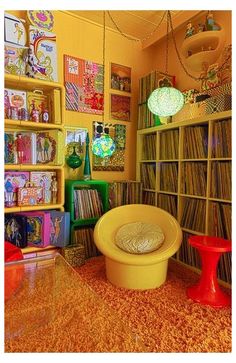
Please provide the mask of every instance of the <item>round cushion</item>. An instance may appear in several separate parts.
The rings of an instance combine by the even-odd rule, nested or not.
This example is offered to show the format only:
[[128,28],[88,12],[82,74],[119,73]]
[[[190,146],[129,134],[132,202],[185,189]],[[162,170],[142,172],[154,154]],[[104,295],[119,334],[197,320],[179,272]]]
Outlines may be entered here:
[[162,244],[164,240],[164,235],[161,229],[158,225],[140,222],[136,222],[130,223],[124,225],[119,228],[115,236],[115,243],[118,247],[127,252],[135,254],[142,254],[151,252],[158,249]]

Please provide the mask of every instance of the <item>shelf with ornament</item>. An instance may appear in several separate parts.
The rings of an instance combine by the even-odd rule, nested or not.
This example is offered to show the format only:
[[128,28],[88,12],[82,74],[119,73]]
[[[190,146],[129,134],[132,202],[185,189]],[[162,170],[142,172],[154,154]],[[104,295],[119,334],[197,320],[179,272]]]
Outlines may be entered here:
[[184,60],[187,66],[194,71],[202,71],[202,66],[204,63],[213,64],[219,57],[223,49],[225,41],[225,32],[223,28],[219,30],[203,31],[185,38],[182,45],[181,50],[184,57]]
[[61,129],[64,125],[65,119],[63,110],[65,109],[65,94],[64,85],[57,82],[51,82],[19,75],[9,74],[4,74],[4,84],[5,90],[4,97],[5,119],[5,125],[9,126],[10,125],[34,128],[50,128]]

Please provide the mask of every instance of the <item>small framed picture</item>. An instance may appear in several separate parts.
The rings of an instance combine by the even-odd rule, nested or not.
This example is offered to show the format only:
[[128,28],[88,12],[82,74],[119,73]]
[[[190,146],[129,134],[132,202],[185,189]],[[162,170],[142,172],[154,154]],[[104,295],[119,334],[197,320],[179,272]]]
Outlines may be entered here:
[[75,151],[79,156],[83,156],[85,153],[86,138],[88,130],[85,128],[69,127],[65,127],[65,138],[66,152],[66,156],[68,156],[74,151],[74,147],[75,147]]
[[131,98],[128,96],[124,96],[115,94],[111,94],[110,105],[110,115],[112,119],[123,121],[130,121],[130,114],[131,102]]
[[111,89],[128,92],[131,92],[131,68],[121,65],[113,63],[111,63]]
[[5,13],[4,18],[4,41],[12,45],[16,45],[20,47],[24,47],[26,43],[26,33],[25,28],[21,20],[11,14]]

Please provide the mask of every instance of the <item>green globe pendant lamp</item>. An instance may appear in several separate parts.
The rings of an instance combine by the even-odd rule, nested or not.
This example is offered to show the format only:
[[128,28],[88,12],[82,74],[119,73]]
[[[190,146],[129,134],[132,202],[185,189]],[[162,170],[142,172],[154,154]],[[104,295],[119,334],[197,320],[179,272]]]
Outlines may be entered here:
[[82,161],[80,157],[76,152],[76,146],[73,146],[73,150],[72,154],[71,154],[66,158],[66,162],[68,166],[74,170],[75,169],[81,166],[82,165]]
[[160,87],[162,88],[158,88],[153,91],[148,99],[148,107],[151,112],[156,115],[163,117],[167,117],[175,115],[175,114],[181,110],[184,104],[184,97],[182,93],[180,91],[173,87]]
[[111,157],[115,150],[115,143],[113,139],[107,134],[102,134],[101,136],[94,139],[92,145],[92,150],[93,154],[101,158]]

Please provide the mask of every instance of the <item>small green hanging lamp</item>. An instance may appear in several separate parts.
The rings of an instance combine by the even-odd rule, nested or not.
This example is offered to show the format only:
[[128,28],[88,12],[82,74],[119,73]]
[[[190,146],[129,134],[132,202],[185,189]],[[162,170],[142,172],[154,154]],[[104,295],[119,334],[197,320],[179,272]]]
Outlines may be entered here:
[[92,149],[93,154],[101,158],[110,157],[114,153],[116,146],[115,148],[115,143],[113,139],[107,134],[102,134],[101,136],[96,138],[93,140]]
[[[110,135],[103,132],[99,136],[94,138],[92,142],[92,150],[93,154],[101,158],[108,160],[110,156],[111,157],[114,152],[116,148],[116,146],[115,142],[111,137]],[[104,10],[103,12],[103,94],[105,97],[105,32],[106,26],[105,21],[106,17],[105,16],[106,12]],[[103,124],[104,122],[104,109],[103,111]]]
[[78,154],[76,152],[76,145],[73,145],[73,152],[67,157],[66,158],[66,162],[68,166],[74,170],[75,169],[76,169],[82,165],[82,160]]

